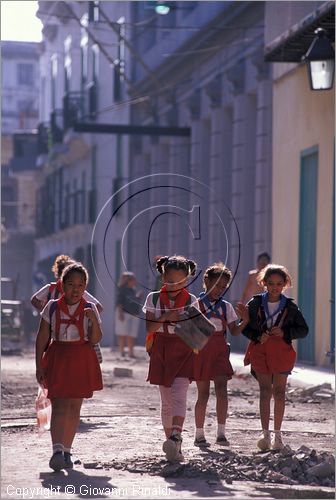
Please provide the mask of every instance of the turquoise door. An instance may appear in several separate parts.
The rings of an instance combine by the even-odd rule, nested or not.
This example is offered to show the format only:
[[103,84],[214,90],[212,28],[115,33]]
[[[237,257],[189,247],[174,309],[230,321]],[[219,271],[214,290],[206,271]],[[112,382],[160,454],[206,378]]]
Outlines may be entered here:
[[299,274],[298,303],[309,326],[309,333],[306,338],[298,342],[298,356],[299,360],[310,363],[314,363],[315,359],[315,297],[316,263],[317,203],[318,158],[318,153],[317,148],[304,151],[301,155],[300,194],[299,235]]
[[330,335],[331,333],[330,342],[330,350],[329,354],[331,362],[334,364],[335,360],[335,164],[334,162],[333,189],[333,209],[332,232],[332,261],[331,266],[332,272],[331,277],[332,275],[331,284],[331,297],[330,304],[331,308],[330,312],[331,318],[331,322]]

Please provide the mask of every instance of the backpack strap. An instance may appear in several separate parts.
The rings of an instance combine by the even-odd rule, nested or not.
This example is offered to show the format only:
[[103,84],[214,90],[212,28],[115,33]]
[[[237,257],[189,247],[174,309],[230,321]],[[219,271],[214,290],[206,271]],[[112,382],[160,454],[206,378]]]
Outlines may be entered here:
[[157,303],[159,299],[160,293],[160,291],[157,291],[153,293],[152,299],[154,307],[156,307]]
[[[49,309],[49,337],[48,341],[44,350],[45,353],[50,344],[51,340],[51,328],[52,316],[56,310],[57,306],[57,301],[52,301],[52,302]],[[50,300],[49,298],[48,301]]]
[[226,307],[226,303],[223,299],[221,302],[222,313],[227,324],[227,316]]
[[[56,288],[57,287],[56,282],[53,282],[49,284],[48,294],[47,297],[47,301],[50,301],[53,293]],[[55,298],[57,298],[56,296]]]

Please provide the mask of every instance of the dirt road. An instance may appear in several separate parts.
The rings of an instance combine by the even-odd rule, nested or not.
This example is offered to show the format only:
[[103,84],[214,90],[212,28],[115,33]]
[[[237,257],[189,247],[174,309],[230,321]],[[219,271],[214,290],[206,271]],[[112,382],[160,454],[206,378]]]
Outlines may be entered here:
[[[258,453],[255,444],[259,434],[258,401],[257,384],[244,367],[238,370],[229,385],[229,414],[227,424],[227,436],[231,444],[228,450],[213,444],[206,452],[193,446],[194,431],[193,408],[196,396],[195,384],[191,384],[188,395],[188,409],[183,439],[184,464],[168,465],[161,450],[163,437],[159,416],[159,398],[157,388],[145,382],[147,371],[147,356],[143,349],[135,350],[138,358],[132,362],[119,358],[106,347],[102,364],[105,388],[83,404],[81,423],[74,444],[74,458],[79,460],[73,471],[54,473],[47,466],[51,453],[50,436],[48,432],[39,437],[36,430],[34,402],[37,390],[34,373],[34,356],[32,348],[20,354],[2,356],[2,498],[214,498],[334,498],[334,462],[331,455],[334,450],[334,399],[332,391],[325,387],[309,391],[289,386],[284,427],[284,441],[290,446],[282,453]],[[206,438],[214,444],[216,431],[215,399],[212,393],[206,420]],[[131,377],[114,376],[114,368],[127,368],[133,372]],[[320,468],[317,476],[311,473],[313,466]]]

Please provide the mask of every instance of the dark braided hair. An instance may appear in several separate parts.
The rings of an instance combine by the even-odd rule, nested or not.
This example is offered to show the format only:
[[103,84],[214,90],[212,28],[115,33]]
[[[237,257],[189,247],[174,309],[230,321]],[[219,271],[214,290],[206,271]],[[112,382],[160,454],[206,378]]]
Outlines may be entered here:
[[160,257],[156,262],[156,268],[159,273],[162,274],[171,269],[176,270],[184,270],[187,276],[188,275],[194,276],[196,272],[197,265],[194,261],[190,260],[183,256],[178,255],[168,256]]
[[211,280],[216,279],[218,280],[223,277],[227,279],[228,283],[229,283],[232,277],[232,273],[231,272],[222,262],[218,262],[211,265],[207,268],[206,269],[203,276],[203,282],[204,284],[206,279],[207,279]]

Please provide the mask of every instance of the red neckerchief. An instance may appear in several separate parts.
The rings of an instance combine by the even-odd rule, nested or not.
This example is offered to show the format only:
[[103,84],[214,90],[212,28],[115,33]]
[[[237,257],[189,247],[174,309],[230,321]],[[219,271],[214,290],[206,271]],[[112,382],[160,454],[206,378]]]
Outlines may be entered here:
[[[175,298],[170,299],[168,294],[166,284],[161,288],[159,297],[161,310],[163,314],[166,309],[183,309],[187,303],[190,298],[189,292],[183,287]],[[169,322],[165,322],[163,325],[164,332],[168,334],[168,326]],[[173,305],[170,304],[171,301],[173,301]]]
[[[80,341],[84,342],[84,309],[86,302],[82,297],[76,309],[73,314],[70,314],[67,303],[66,305],[64,294],[57,300],[56,317],[56,323],[55,328],[56,340],[59,340],[60,328],[60,324],[67,324],[65,332],[66,333],[68,328],[71,324],[76,326],[79,332],[80,337]],[[69,319],[61,319],[61,310]]]
[[[189,292],[184,288],[182,288],[179,294],[175,297],[173,306],[170,305],[170,300],[166,288],[165,284],[160,290],[160,294],[159,296],[161,313],[164,313],[165,309],[180,308],[184,308],[188,301],[190,297]],[[149,354],[153,344],[155,332],[151,332],[146,334],[146,350]],[[165,333],[169,333],[167,323],[163,323],[163,329]]]

